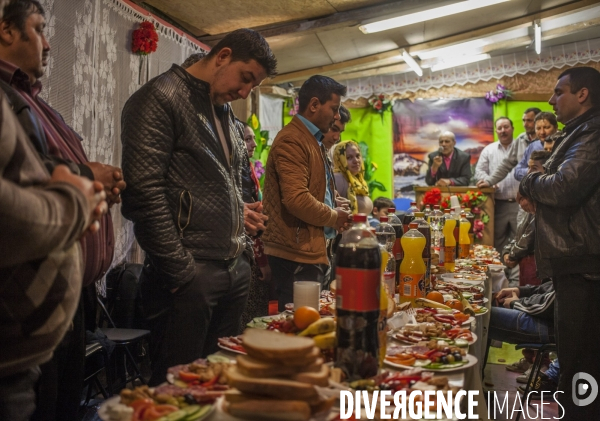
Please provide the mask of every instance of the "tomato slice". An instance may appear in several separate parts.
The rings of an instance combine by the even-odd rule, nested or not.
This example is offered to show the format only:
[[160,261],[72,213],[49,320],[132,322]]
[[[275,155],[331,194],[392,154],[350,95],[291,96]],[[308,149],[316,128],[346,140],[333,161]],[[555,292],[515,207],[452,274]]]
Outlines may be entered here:
[[179,371],[179,379],[187,383],[191,383],[191,382],[200,380],[201,376],[195,373],[189,372]]

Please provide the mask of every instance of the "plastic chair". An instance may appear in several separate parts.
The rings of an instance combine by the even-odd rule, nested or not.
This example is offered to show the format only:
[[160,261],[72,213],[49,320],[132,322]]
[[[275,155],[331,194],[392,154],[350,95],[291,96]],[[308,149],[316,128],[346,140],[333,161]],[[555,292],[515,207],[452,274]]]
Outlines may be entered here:
[[406,198],[394,198],[393,201],[396,207],[397,212],[403,211],[407,211],[410,207],[410,203],[415,200],[414,199]]
[[[525,389],[523,393],[523,397],[526,401],[528,406],[530,404],[527,398],[534,380],[540,374],[544,354],[551,352],[556,352],[557,348],[556,344],[552,343],[548,343],[544,344],[519,344],[515,346],[515,349],[533,349],[538,350],[533,364],[531,370]],[[522,413],[518,412],[517,416],[515,421],[519,421]]]
[[141,329],[122,329],[116,327],[110,315],[100,297],[96,297],[104,316],[112,327],[106,328],[100,328],[107,338],[116,344],[116,348],[113,354],[117,354],[118,349],[124,350],[124,366],[126,367],[127,363],[131,364],[133,371],[132,375],[128,375],[126,369],[121,388],[131,382],[133,388],[135,381],[139,379],[143,384],[147,384],[143,378],[139,367],[129,348],[130,345],[134,345],[138,343],[144,338],[150,335],[150,331]]

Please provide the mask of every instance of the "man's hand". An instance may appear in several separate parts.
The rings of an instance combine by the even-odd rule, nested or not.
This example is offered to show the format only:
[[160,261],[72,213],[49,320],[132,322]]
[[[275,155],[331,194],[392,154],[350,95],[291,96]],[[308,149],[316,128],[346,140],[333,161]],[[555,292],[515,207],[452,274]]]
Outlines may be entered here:
[[431,171],[436,172],[440,167],[442,165],[443,159],[441,155],[437,155],[437,156],[433,158],[431,169]]
[[510,260],[509,255],[510,254],[505,254],[503,259],[504,261],[504,263],[507,267],[512,269],[512,268],[516,267],[517,263],[518,262]]
[[500,290],[496,296],[497,301],[501,304],[504,304],[505,300],[514,296],[518,299],[520,294],[519,289],[517,288],[505,288],[501,290]]
[[94,179],[102,184],[106,193],[109,206],[121,202],[120,193],[127,187],[123,177],[121,169],[113,166],[95,162],[89,162],[85,164],[91,169],[94,175]]
[[506,308],[510,309],[510,303],[519,299],[519,297],[514,294],[511,297],[504,299],[503,306]]
[[80,177],[71,173],[67,166],[59,165],[55,167],[50,180],[50,184],[60,182],[67,183],[73,186],[83,193],[87,200],[90,211],[90,224],[86,229],[93,233],[98,231],[100,227],[99,221],[104,214],[108,211],[108,205],[106,201],[106,194],[101,183],[94,181],[94,182],[84,177]]
[[251,236],[256,236],[259,231],[264,231],[266,228],[265,224],[268,220],[268,216],[262,214],[263,207],[261,202],[256,202],[254,203],[244,203],[244,223],[246,232]]
[[350,202],[348,199],[338,195],[335,199],[336,205],[337,208],[341,208],[348,211],[350,210]]
[[490,185],[487,181],[483,180],[479,180],[476,185],[477,187],[481,189],[482,188],[490,187]]
[[340,208],[335,208],[335,209],[337,213],[337,217],[336,224],[334,228],[340,233],[349,228],[351,220],[352,220],[352,214],[348,211],[344,209]]
[[517,197],[518,202],[522,209],[528,213],[533,214],[535,214],[536,210],[536,202],[532,199],[524,197],[519,194]]
[[259,266],[259,267],[261,274],[258,279],[265,283],[270,283],[272,278],[272,272],[269,265],[264,266]]
[[442,178],[443,179],[439,179],[436,183],[435,186],[445,187],[451,185],[451,181],[450,179],[446,179]]

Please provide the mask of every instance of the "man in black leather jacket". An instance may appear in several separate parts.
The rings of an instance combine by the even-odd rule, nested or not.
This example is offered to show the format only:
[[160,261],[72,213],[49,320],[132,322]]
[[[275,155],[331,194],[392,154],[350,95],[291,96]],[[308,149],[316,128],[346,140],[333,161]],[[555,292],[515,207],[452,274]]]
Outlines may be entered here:
[[123,175],[130,188],[123,197],[122,214],[133,221],[136,238],[146,253],[140,288],[145,315],[152,331],[151,351],[152,371],[151,386],[163,382],[168,367],[189,362],[216,351],[218,338],[237,334],[239,319],[246,304],[250,274],[251,246],[245,232],[245,214],[253,212],[244,208],[241,185],[241,166],[247,155],[244,143],[235,127],[235,118],[228,102],[245,97],[267,77],[276,74],[276,60],[267,43],[261,35],[249,29],[241,29],[228,34],[206,56],[185,70],[177,65],[147,83],[126,102],[122,116]]
[[[552,277],[556,292],[555,321],[561,370],[558,389],[564,393],[559,395],[559,399],[565,410],[564,421],[587,419],[600,413],[600,398],[592,399],[600,381],[600,366],[592,350],[597,348],[600,335],[600,201],[600,72],[590,67],[580,67],[567,70],[560,75],[552,97],[549,102],[553,106],[558,121],[565,124],[562,140],[545,165],[546,174],[536,173],[528,174],[520,184],[521,205],[527,211],[536,213],[536,262],[543,258],[549,265],[539,277]],[[582,395],[582,384],[587,383],[588,391]]]

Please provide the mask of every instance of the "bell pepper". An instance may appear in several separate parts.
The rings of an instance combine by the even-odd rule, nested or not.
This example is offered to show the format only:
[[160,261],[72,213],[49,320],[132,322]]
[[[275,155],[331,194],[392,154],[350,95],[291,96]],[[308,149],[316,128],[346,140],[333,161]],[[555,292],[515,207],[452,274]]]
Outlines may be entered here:
[[195,373],[182,371],[179,371],[179,379],[187,383],[189,383],[200,380],[200,375]]
[[219,375],[216,375],[210,380],[206,382],[201,384],[202,387],[204,387],[208,388],[216,384],[219,378]]

